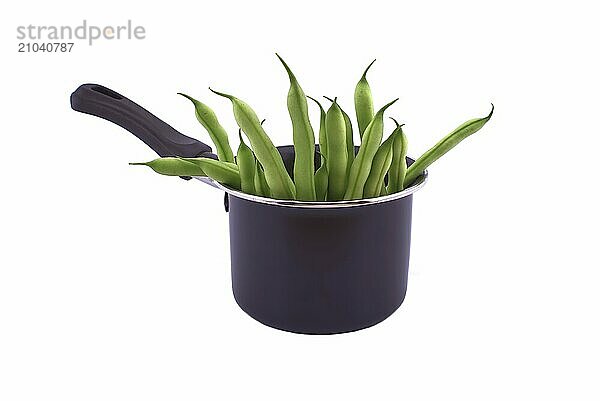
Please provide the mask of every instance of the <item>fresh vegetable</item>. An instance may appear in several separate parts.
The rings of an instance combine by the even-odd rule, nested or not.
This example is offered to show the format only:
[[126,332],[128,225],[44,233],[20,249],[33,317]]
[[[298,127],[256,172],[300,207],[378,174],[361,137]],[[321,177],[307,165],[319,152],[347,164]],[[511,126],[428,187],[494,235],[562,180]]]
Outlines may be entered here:
[[377,151],[373,159],[371,169],[364,187],[363,194],[363,198],[370,198],[380,196],[384,187],[384,180],[392,162],[392,149],[394,141],[394,136],[390,134],[390,137],[384,141]]
[[293,140],[295,152],[294,173],[294,180],[296,188],[296,198],[299,200],[314,200],[316,196],[315,189],[314,175],[315,171],[314,167],[315,141],[314,134],[308,114],[308,110],[307,99],[294,74],[284,60],[277,54],[278,57],[287,72],[290,82],[290,88],[288,93],[287,104],[293,128]]
[[235,189],[241,189],[239,169],[236,164],[207,158],[179,158],[168,157],[156,159],[145,163],[129,163],[132,165],[144,165],[150,167],[156,172],[160,174],[172,176],[207,176],[223,184],[230,186]]
[[347,178],[347,165],[348,159],[346,149],[346,125],[343,114],[337,103],[337,99],[335,99],[326,114],[326,132],[328,148],[328,154],[327,158],[328,162],[328,189],[327,193],[328,200],[341,200],[344,196]]
[[346,142],[347,160],[348,158],[347,167],[347,175],[349,175],[350,169],[355,157],[355,149],[353,137],[353,132],[352,123],[350,118],[348,114],[342,109],[342,114],[343,112],[344,117],[346,132]]
[[241,100],[231,95],[216,91],[210,90],[216,94],[227,98],[232,102],[234,115],[236,120],[240,127],[248,137],[255,154],[264,169],[266,180],[273,196],[280,199],[295,199],[296,195],[295,185],[286,170],[281,156],[262,127],[260,121],[252,108],[247,104]]
[[[146,165],[161,174],[175,176],[207,176],[234,189],[260,196],[288,200],[330,202],[376,197],[400,192],[414,184],[428,167],[460,142],[480,129],[490,120],[494,110],[494,105],[487,116],[467,121],[458,127],[426,152],[407,168],[407,139],[400,124],[394,118],[395,128],[387,139],[382,143],[384,127],[384,114],[398,99],[388,103],[375,113],[370,85],[366,76],[374,61],[369,64],[356,85],[354,93],[355,121],[361,140],[358,152],[354,151],[353,120],[340,106],[337,98],[333,99],[326,97],[332,103],[327,111],[312,97],[306,96],[295,75],[285,61],[277,54],[287,74],[290,84],[287,95],[287,106],[292,125],[295,155],[293,171],[287,171],[281,155],[265,131],[254,110],[246,103],[235,96],[209,89],[216,94],[231,100],[234,116],[239,128],[240,144],[235,159],[226,132],[213,111],[203,103],[185,94],[181,94],[193,103],[198,121],[205,127],[216,147],[218,159],[165,157],[145,163],[131,163],[137,165]],[[310,121],[307,99],[314,101],[319,109],[318,150],[315,145],[315,134]],[[319,153],[320,165],[315,172],[315,152]],[[245,143],[242,132],[246,135],[249,145]]]
[[389,171],[387,193],[391,193],[398,192],[404,189],[404,182],[407,166],[406,158],[407,146],[407,140],[400,124],[394,119],[390,117],[395,122],[396,128],[392,134],[393,140],[392,162]]
[[271,197],[271,192],[269,188],[265,178],[263,169],[257,159],[256,164],[254,182],[256,194],[260,196],[267,197]]
[[239,168],[239,172],[241,184],[241,188],[243,192],[251,194],[256,194],[255,186],[256,162],[253,152],[244,142],[240,128],[239,133],[240,144],[237,153],[237,164]]
[[354,160],[349,174],[348,185],[344,198],[345,200],[355,199],[359,199],[363,197],[364,186],[369,175],[373,159],[378,149],[382,139],[383,131],[383,117],[385,110],[399,99],[395,99],[381,108],[374,117],[364,132],[361,145],[359,151]]
[[206,176],[206,175],[200,166],[196,164],[182,160],[183,159],[172,157],[164,157],[162,158],[156,159],[149,162],[137,163],[128,163],[131,165],[142,165],[150,167],[156,172],[163,175],[172,176],[186,176],[190,177],[195,176]]
[[317,201],[327,201],[328,181],[329,179],[328,174],[327,163],[325,159],[322,160],[321,165],[318,169],[315,174],[315,181]]
[[[346,130],[346,147],[348,156],[347,171],[349,173],[350,168],[355,157],[355,151],[353,135],[353,131],[351,119],[349,115],[340,107],[341,110],[344,117]],[[326,99],[333,103],[335,101],[330,98],[325,96]]]
[[364,133],[374,116],[374,109],[372,95],[370,86],[366,78],[366,76],[370,68],[376,60],[373,60],[367,67],[355,88],[354,96],[355,108],[358,123],[360,138],[362,139]]
[[190,162],[198,166],[204,171],[206,175],[214,180],[230,186],[235,189],[241,189],[240,180],[239,168],[236,164],[207,158],[180,158],[184,161]]
[[487,117],[472,119],[462,124],[427,151],[412,164],[406,172],[405,183],[409,185],[429,167],[433,163],[463,140],[476,132],[484,126],[491,119],[494,109],[493,103],[491,110]]
[[219,160],[234,163],[234,158],[233,153],[228,140],[228,136],[226,131],[219,122],[216,115],[211,108],[210,108],[203,103],[183,93],[177,93],[180,95],[190,100],[193,104],[195,108],[195,114],[197,119],[204,127],[207,131],[216,148]]
[[319,149],[321,156],[321,162],[323,165],[324,160],[327,156],[327,149],[326,126],[326,113],[321,104],[315,99],[309,96],[307,97],[314,101],[318,105],[320,113],[320,117],[319,140]]

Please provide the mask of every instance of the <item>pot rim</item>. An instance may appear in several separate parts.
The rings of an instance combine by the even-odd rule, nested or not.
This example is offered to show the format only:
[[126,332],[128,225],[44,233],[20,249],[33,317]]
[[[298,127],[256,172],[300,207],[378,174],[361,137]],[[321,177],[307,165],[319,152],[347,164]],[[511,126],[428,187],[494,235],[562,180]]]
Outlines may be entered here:
[[343,208],[365,206],[388,202],[403,198],[411,195],[423,187],[428,179],[428,172],[426,169],[411,186],[399,192],[388,195],[364,199],[336,201],[323,201],[325,202],[311,201],[285,200],[269,198],[245,193],[228,187],[207,177],[201,177],[210,181],[211,184],[232,196],[254,202],[259,203],[277,206],[296,208],[323,209]]

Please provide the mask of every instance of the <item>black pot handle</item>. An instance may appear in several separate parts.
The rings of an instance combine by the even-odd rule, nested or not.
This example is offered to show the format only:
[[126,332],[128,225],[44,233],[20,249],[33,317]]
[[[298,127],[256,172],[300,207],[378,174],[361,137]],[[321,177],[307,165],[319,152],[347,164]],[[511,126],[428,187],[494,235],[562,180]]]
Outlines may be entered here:
[[98,84],[83,84],[72,93],[70,99],[72,109],[108,120],[126,129],[140,139],[162,157],[172,156],[189,157],[202,157],[217,158],[212,152],[211,147],[195,139],[182,134],[166,123],[161,120],[145,109],[129,99],[110,89]]

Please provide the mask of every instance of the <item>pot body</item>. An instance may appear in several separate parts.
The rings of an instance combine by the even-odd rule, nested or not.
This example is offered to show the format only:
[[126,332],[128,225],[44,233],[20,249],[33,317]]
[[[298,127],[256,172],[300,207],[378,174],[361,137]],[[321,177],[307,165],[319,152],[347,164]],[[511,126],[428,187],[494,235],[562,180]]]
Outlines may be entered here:
[[354,331],[377,324],[392,314],[402,303],[406,295],[410,247],[412,207],[412,195],[381,203],[345,208],[295,208],[262,203],[229,195],[231,262],[233,290],[236,301],[245,312],[263,324],[287,331],[309,334],[330,334]]

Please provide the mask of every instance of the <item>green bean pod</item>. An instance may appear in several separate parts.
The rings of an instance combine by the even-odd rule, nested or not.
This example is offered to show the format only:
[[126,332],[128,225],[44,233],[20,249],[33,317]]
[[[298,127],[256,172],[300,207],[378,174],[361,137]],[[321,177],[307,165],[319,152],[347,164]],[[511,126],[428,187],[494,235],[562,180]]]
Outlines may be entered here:
[[240,144],[238,148],[236,161],[239,168],[239,172],[241,184],[241,188],[244,193],[252,194],[256,194],[254,179],[256,172],[256,163],[254,155],[252,151],[244,142],[240,128],[239,132]]
[[363,194],[363,198],[371,198],[380,196],[382,191],[385,186],[385,177],[389,169],[392,162],[392,157],[394,138],[391,134],[381,145],[374,156],[370,172],[364,187]]
[[355,157],[355,150],[353,136],[353,132],[352,123],[350,118],[348,114],[342,110],[344,117],[346,129],[346,148],[348,161],[347,162],[347,175],[349,175],[350,169]]
[[367,67],[355,88],[354,96],[355,110],[358,123],[360,138],[362,139],[364,132],[370,123],[374,116],[374,111],[373,100],[370,86],[366,78],[367,72],[376,60],[373,60]]
[[328,181],[328,173],[327,169],[326,164],[324,164],[318,168],[315,174],[315,180],[317,199],[319,201],[327,201]]
[[255,154],[264,169],[265,177],[274,198],[283,199],[295,199],[296,195],[296,190],[293,182],[286,170],[282,158],[280,154],[262,127],[258,118],[250,106],[241,100],[231,95],[211,90],[216,94],[227,98],[232,102],[234,115],[237,122],[240,127],[248,137]]
[[[348,114],[340,107],[341,110],[344,116],[345,123],[346,129],[346,145],[348,157],[347,168],[347,174],[348,174],[355,156],[353,133],[352,123],[350,118]],[[326,96],[325,97],[326,99],[333,103],[334,100]]]
[[308,114],[308,106],[305,94],[298,82],[295,76],[285,61],[277,54],[276,54],[283,65],[288,75],[290,82],[290,86],[287,99],[287,105],[293,128],[293,140],[295,153],[294,170],[294,180],[296,188],[296,199],[310,201],[316,199],[314,176],[315,170],[314,163],[315,141],[314,132]]
[[150,167],[158,174],[170,176],[206,176],[201,167],[193,163],[185,161],[179,158],[173,157],[165,157],[153,160],[149,162],[141,163],[128,163],[131,165],[142,165]]
[[321,155],[321,164],[323,164],[327,155],[327,148],[326,125],[326,113],[321,104],[315,99],[309,96],[306,96],[310,99],[315,102],[318,106],[320,110],[320,117],[319,140],[319,151]]
[[255,190],[257,195],[265,197],[270,197],[271,193],[265,178],[263,169],[257,159],[255,162],[256,163],[254,180]]
[[433,163],[463,140],[476,132],[484,126],[490,119],[494,111],[494,107],[492,103],[492,108],[489,114],[485,117],[476,119],[472,119],[462,124],[441,140],[435,145],[427,151],[412,164],[407,170],[405,180],[405,187],[410,185]]
[[333,103],[326,113],[326,130],[328,149],[328,154],[327,159],[328,169],[328,200],[340,200],[343,198],[347,182],[347,163],[346,140],[346,127],[343,114],[335,99]]
[[190,100],[193,104],[195,108],[195,114],[198,121],[204,126],[216,147],[217,153],[219,160],[234,163],[234,158],[233,153],[229,143],[227,132],[221,125],[218,120],[216,115],[213,110],[203,103],[183,93],[177,93],[180,95]]
[[392,163],[390,167],[388,178],[388,192],[393,193],[398,192],[404,189],[404,179],[407,167],[406,159],[407,149],[407,139],[402,129],[402,127],[393,117],[392,119],[397,126],[392,134],[394,138]]
[[317,170],[315,174],[315,185],[316,189],[317,201],[327,201],[328,179],[329,181],[327,166],[327,162],[325,157],[321,153],[321,165]]
[[206,175],[212,179],[237,190],[241,190],[241,183],[238,165],[233,163],[225,162],[208,158],[182,158],[180,159],[197,165],[204,171]]
[[370,124],[365,130],[359,150],[351,166],[348,181],[348,185],[344,197],[345,200],[358,199],[362,198],[364,187],[370,173],[372,162],[381,142],[383,134],[383,118],[385,110],[399,99],[395,99],[381,108],[376,114]]
[[149,167],[159,174],[173,176],[207,176],[223,184],[228,185],[235,189],[240,189],[240,179],[238,166],[235,164],[207,158],[183,158],[165,157],[142,163],[130,163],[130,165],[144,165]]
[[[255,165],[256,163],[254,180],[255,190],[257,195],[267,197],[271,197],[271,192],[269,188],[264,175],[264,171],[258,160],[257,160],[255,156]],[[261,125],[264,125],[265,119],[261,120]]]

